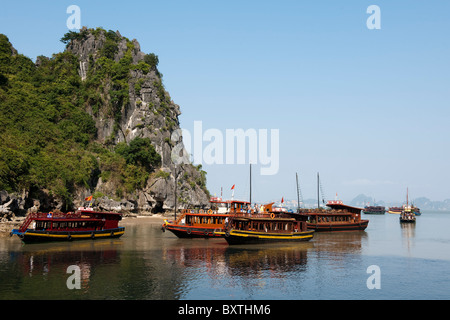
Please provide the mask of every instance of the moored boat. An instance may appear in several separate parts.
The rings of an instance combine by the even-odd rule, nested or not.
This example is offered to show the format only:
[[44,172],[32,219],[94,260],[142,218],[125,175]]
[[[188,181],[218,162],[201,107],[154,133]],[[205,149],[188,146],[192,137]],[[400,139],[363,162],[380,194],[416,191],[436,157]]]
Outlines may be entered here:
[[395,207],[389,207],[388,213],[393,214],[401,214],[401,213],[403,209],[402,207],[397,207],[393,206]]
[[386,210],[384,206],[366,206],[365,208],[364,206],[363,213],[366,214],[385,214]]
[[415,213],[414,213],[413,209],[409,206],[405,206],[403,209],[403,210],[400,215],[399,219],[401,223],[415,223],[416,221]]
[[412,214],[413,212],[415,216],[419,216],[421,215],[421,211],[420,208],[417,207],[412,204],[413,205],[409,205],[409,192],[407,187],[407,192],[406,199],[407,197],[406,203],[407,204],[400,207],[396,207],[394,206],[389,208],[388,213],[395,214],[400,214],[404,211],[405,207],[410,207]]
[[[388,211],[388,213],[395,214],[401,214],[404,209],[404,207],[390,207]],[[420,208],[416,207],[412,205],[411,207],[412,211],[416,216],[420,216],[421,215],[421,211]]]
[[404,205],[401,213],[399,219],[401,224],[402,223],[415,223],[416,221],[415,213],[414,210],[414,206],[410,206],[409,204],[409,200],[408,189],[407,190],[406,205]]
[[30,213],[22,224],[19,229],[12,229],[10,236],[17,235],[24,243],[56,241],[66,241],[103,238],[116,238],[122,236],[125,231],[125,227],[119,227],[118,223],[122,218],[121,213],[95,211],[91,208],[80,208],[75,212],[64,213],[60,212],[38,213]]
[[221,230],[218,230],[214,233],[223,236],[229,245],[246,244],[254,244],[280,242],[309,241],[313,238],[314,230],[307,230],[306,217],[298,214],[288,213],[276,213],[269,210],[269,212],[254,214],[234,214],[230,219],[229,223]]
[[319,232],[324,231],[331,231],[335,232],[340,231],[353,231],[364,230],[368,227],[369,220],[361,220],[361,212],[362,208],[354,207],[346,205],[340,200],[333,200],[327,202],[328,209],[321,208],[315,209],[300,209],[299,213],[308,217],[307,225],[308,229],[312,229]]
[[[183,209],[180,216],[174,221],[165,220],[162,226],[163,231],[168,230],[180,238],[202,238],[221,237],[213,232],[214,230],[223,228],[226,222],[226,219],[230,217],[230,214],[247,212],[250,202],[236,200],[222,201],[217,199],[211,200],[212,208],[207,210],[199,209]],[[222,204],[226,204],[226,212],[222,214],[223,208]]]

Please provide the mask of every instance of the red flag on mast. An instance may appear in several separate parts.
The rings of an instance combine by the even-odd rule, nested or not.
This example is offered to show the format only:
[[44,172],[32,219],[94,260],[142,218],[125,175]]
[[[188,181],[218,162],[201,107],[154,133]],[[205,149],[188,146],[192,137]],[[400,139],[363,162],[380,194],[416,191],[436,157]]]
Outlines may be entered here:
[[235,187],[235,186],[234,184],[231,188],[232,191]]

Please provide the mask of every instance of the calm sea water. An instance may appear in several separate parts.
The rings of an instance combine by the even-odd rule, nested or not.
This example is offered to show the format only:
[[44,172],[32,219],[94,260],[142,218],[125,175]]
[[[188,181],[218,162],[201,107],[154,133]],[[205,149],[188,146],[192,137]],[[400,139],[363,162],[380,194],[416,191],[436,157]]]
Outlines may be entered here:
[[[126,232],[122,238],[115,240],[90,240],[79,242],[23,245],[18,238],[0,238],[0,299],[109,299],[228,300],[364,299],[450,299],[450,212],[424,212],[417,220],[416,225],[400,225],[397,214],[363,215],[364,219],[371,220],[365,232],[337,233],[317,233],[312,241],[303,243],[242,246],[229,246],[223,239],[179,239],[169,232],[161,232],[160,223],[150,223],[151,219],[123,220]],[[77,265],[81,271],[81,289],[69,289],[66,282],[72,273],[67,273],[67,267]],[[378,266],[377,289],[368,289],[368,278],[374,276],[369,266]]]

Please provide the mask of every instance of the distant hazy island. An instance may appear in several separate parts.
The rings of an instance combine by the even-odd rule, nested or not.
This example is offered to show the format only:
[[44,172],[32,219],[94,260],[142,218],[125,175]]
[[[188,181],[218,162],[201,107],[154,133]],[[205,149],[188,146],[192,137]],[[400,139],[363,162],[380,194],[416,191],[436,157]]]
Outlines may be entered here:
[[[450,199],[446,199],[442,201],[433,201],[425,197],[420,197],[411,199],[411,203],[418,207],[422,210],[443,211],[450,211]],[[389,202],[381,200],[377,200],[369,196],[362,194],[360,194],[346,204],[362,208],[368,205],[376,205],[385,206],[386,208],[394,206],[400,206],[404,204],[403,202]],[[317,199],[304,199],[302,205],[303,208],[313,208],[317,207]],[[283,206],[290,208],[297,208],[297,200],[284,200]],[[320,201],[321,205],[324,205],[321,199]]]

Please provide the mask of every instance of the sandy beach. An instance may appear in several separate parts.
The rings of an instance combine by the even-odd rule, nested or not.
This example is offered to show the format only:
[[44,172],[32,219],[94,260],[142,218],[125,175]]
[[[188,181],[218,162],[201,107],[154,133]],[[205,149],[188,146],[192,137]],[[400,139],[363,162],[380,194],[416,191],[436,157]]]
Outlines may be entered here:
[[166,218],[170,220],[174,218],[173,214],[167,214],[163,215],[159,214],[154,214],[156,215],[149,216],[145,215],[141,216],[128,216],[121,219],[120,225],[126,226],[127,225],[139,224],[143,223],[148,224],[162,224]]

